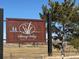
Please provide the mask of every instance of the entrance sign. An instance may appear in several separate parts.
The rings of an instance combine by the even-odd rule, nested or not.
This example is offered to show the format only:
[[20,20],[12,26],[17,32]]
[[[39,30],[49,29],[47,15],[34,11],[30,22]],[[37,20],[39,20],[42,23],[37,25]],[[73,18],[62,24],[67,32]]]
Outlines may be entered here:
[[39,20],[33,19],[35,20],[29,19],[19,19],[11,18],[7,18],[6,32],[7,36],[7,42],[10,43],[17,43],[18,41],[23,42],[45,42],[45,21],[41,20]]

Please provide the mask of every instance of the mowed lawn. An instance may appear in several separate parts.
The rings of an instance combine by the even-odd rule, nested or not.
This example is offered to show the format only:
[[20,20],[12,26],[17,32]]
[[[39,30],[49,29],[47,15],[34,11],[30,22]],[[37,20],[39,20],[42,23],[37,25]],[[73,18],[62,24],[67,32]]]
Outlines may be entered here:
[[[20,49],[18,44],[5,44],[3,50],[3,55],[4,59],[42,59],[49,54],[47,54],[48,52],[48,50],[47,45],[37,45],[39,46],[35,45],[37,46],[31,45],[21,45]],[[65,53],[66,56],[72,55],[76,55],[76,52],[72,52],[75,50],[73,49],[72,51],[72,48],[68,49],[69,48],[65,49],[66,52]],[[61,56],[61,55],[60,51],[56,49],[52,49],[53,53],[53,56]],[[67,50],[68,51],[66,51],[66,50]]]

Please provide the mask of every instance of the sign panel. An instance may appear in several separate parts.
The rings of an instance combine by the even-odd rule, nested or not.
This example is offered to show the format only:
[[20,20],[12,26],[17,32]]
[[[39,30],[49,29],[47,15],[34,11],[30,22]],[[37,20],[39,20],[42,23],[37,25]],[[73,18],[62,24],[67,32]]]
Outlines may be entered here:
[[22,42],[45,42],[45,21],[39,20],[25,19],[15,19],[7,18],[7,23],[6,28],[7,32],[6,30],[7,37],[7,41],[8,43],[11,42],[9,43]]

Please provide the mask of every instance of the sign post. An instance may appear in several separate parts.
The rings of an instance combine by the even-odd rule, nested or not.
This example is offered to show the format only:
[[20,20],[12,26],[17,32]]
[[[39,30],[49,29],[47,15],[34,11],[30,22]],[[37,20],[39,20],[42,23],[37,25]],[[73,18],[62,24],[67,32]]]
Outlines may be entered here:
[[0,59],[3,59],[3,10],[4,9],[0,8]]
[[48,56],[52,56],[52,43],[51,30],[51,21],[52,23],[51,19],[51,16],[48,12],[48,16],[47,14],[48,17],[47,22],[48,23],[47,26],[48,38]]

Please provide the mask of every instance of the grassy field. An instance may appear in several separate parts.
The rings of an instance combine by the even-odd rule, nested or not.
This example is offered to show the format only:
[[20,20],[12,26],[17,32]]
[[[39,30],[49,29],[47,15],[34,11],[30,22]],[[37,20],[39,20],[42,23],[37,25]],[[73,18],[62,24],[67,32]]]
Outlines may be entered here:
[[43,54],[44,55],[47,55],[47,48],[46,50],[47,46],[37,46],[39,47],[35,46],[37,47],[30,45],[21,45],[20,49],[18,46],[19,45],[11,45],[13,44],[8,45],[10,44],[4,46],[4,53],[3,51],[4,55],[4,59],[19,59],[23,58],[30,59],[34,59],[41,58]]
[[[3,51],[3,55],[4,59],[42,59],[48,55],[47,52],[47,45],[40,45],[36,46],[30,45],[21,45],[20,49],[18,46],[18,44],[7,44],[5,45],[4,46]],[[73,55],[79,55],[78,53],[74,52],[76,50],[71,48],[71,49],[66,48],[65,50],[65,54],[66,56]],[[54,58],[56,56],[61,56],[61,54],[59,50],[55,49],[53,49],[53,54]]]

